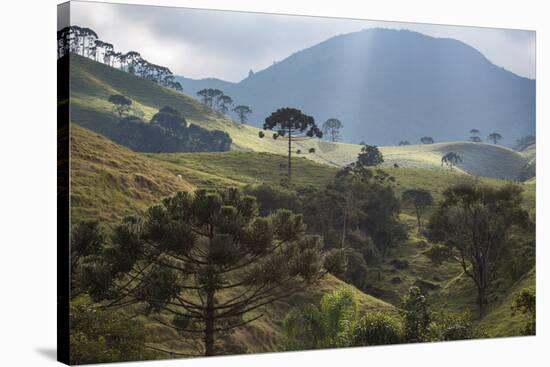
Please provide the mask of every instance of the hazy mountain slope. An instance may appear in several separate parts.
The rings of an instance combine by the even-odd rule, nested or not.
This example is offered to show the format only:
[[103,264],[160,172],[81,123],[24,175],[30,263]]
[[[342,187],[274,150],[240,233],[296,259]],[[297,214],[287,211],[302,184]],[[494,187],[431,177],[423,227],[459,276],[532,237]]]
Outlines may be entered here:
[[[147,121],[162,107],[168,105],[179,110],[189,122],[210,129],[220,129],[230,134],[233,142],[232,150],[263,152],[286,155],[288,147],[284,139],[273,140],[268,132],[263,140],[258,137],[259,128],[238,124],[226,116],[211,110],[188,96],[160,86],[154,83],[107,66],[72,54],[71,59],[71,114],[73,122],[106,136],[118,121],[118,116],[113,112],[111,104],[107,100],[111,94],[120,93],[132,99],[133,105],[132,114],[137,114]],[[462,171],[485,176],[511,178],[516,178],[521,168],[527,161],[521,154],[501,146],[463,142],[453,142],[428,145],[421,145],[381,147],[387,166],[392,166],[396,162],[399,166],[441,169],[441,157],[450,150],[462,156],[464,161],[458,166]],[[316,162],[336,166],[342,166],[350,163],[356,159],[361,147],[357,144],[335,143],[315,139],[310,141],[294,142],[294,152],[300,150],[302,154],[294,154],[295,158],[305,157]],[[314,148],[316,153],[308,153],[310,148]]]
[[340,118],[345,123],[344,140],[356,142],[363,140],[370,144],[393,145],[404,139],[415,142],[422,136],[429,135],[437,140],[463,140],[468,138],[468,130],[478,128],[484,136],[497,130],[509,143],[524,135],[535,133],[535,81],[520,77],[491,63],[475,49],[456,40],[434,38],[414,32],[379,29],[371,29],[334,37],[310,48],[298,52],[234,85],[227,85],[224,91],[238,103],[250,105],[254,112],[251,121],[258,127],[274,109],[283,106],[294,106],[314,116],[319,123],[330,117]]

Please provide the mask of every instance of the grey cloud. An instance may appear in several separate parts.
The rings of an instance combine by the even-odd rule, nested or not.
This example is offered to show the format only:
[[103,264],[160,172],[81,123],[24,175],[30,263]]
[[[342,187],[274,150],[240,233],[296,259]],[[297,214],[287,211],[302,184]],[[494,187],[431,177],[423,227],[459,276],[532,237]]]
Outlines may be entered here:
[[436,37],[449,37],[458,39],[475,47],[494,63],[524,76],[534,77],[534,32],[481,28],[457,27],[407,23],[379,22],[330,18],[277,15],[162,7],[99,3],[73,2],[72,23],[94,28],[102,38],[114,44],[121,51],[136,50],[152,62],[170,67],[175,73],[194,78],[213,77],[234,81],[244,78],[250,69],[259,70],[300,50],[314,45],[336,35],[378,26],[397,29],[404,28]]

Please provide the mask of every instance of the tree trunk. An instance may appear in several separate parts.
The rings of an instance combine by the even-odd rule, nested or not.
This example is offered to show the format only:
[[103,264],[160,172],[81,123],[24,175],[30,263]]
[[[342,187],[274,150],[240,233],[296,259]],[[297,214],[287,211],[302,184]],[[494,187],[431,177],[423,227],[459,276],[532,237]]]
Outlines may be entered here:
[[209,292],[207,296],[206,314],[205,321],[205,356],[211,356],[215,355],[214,338],[214,292]]

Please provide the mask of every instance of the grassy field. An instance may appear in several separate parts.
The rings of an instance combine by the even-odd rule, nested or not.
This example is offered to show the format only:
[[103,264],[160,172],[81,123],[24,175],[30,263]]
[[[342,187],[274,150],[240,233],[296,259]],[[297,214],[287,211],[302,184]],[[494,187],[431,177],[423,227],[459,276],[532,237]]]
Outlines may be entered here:
[[[249,125],[240,125],[227,116],[214,111],[188,96],[160,86],[152,82],[76,55],[71,55],[71,111],[72,121],[93,131],[109,136],[118,119],[107,99],[111,94],[122,94],[133,100],[132,113],[147,121],[161,108],[168,105],[180,111],[189,123],[196,124],[208,129],[217,129],[226,131],[233,140],[232,150],[261,152],[285,155],[288,149],[287,142],[282,139],[274,140],[269,133],[262,140],[258,136],[259,129]],[[458,167],[457,171],[475,175],[509,179],[515,179],[523,166],[530,160],[526,155],[501,146],[478,143],[462,142],[447,142],[428,145],[420,145],[380,147],[385,159],[385,167],[397,164],[402,167],[434,169],[442,169],[440,157],[451,151],[460,155],[464,161]],[[302,154],[296,156],[306,158],[315,162],[338,167],[348,164],[356,159],[361,146],[356,144],[336,143],[315,139],[294,142],[294,151],[301,150]],[[316,153],[307,153],[310,148],[314,148]]]

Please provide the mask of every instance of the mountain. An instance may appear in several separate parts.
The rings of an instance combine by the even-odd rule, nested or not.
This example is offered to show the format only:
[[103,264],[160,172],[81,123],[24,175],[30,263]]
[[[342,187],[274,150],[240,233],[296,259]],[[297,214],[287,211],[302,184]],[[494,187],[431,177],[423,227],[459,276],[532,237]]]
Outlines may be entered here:
[[416,142],[423,136],[432,136],[436,141],[468,139],[470,129],[479,129],[484,136],[496,131],[504,137],[504,143],[535,132],[535,81],[521,77],[493,64],[474,48],[454,39],[430,37],[419,33],[405,30],[369,29],[334,37],[312,47],[295,53],[283,60],[236,83],[205,79],[187,82],[183,89],[193,97],[198,89],[208,87],[221,89],[239,104],[249,105],[254,111],[249,121],[259,127],[270,113],[282,106],[294,106],[313,116],[319,124],[332,116],[344,121],[343,137],[345,141],[357,143],[362,140],[375,145],[394,145],[401,140]]

